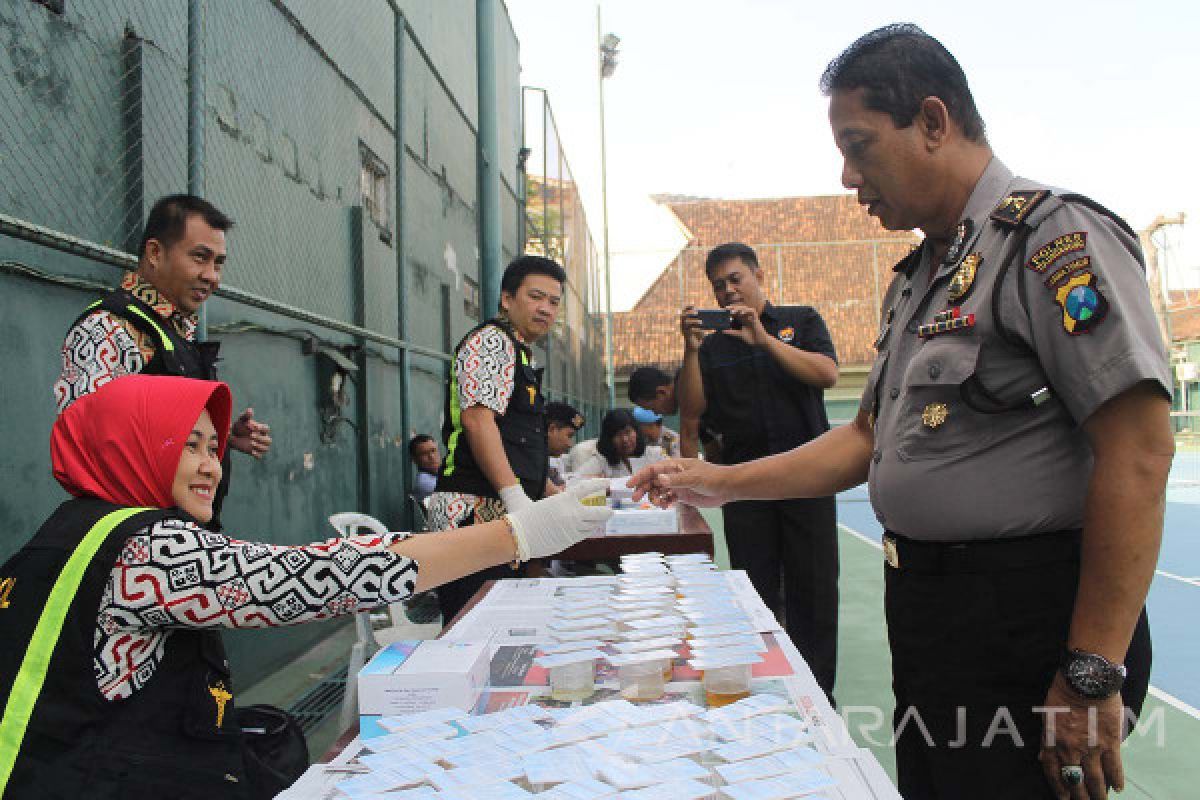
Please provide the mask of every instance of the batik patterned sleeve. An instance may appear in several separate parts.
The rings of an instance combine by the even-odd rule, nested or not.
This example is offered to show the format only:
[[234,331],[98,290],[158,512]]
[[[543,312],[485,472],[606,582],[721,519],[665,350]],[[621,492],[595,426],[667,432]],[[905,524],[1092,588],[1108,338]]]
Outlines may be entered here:
[[101,628],[109,630],[143,630],[151,628],[258,628],[295,624],[337,616],[402,601],[413,593],[419,566],[414,560],[388,551],[387,546],[409,534],[360,535],[301,546],[286,546],[240,541],[181,520],[165,520],[129,538],[112,573],[112,592],[106,594],[100,617]]
[[144,368],[147,358],[138,340],[142,337],[125,322],[105,311],[100,311],[82,319],[67,332],[61,352],[62,370],[52,389],[58,413],[62,413],[76,399],[92,392],[111,380],[125,375],[138,373]]
[[456,361],[457,386],[459,407],[463,410],[476,405],[482,405],[499,414],[505,413],[515,385],[516,352],[511,340],[501,330],[489,324],[473,334],[460,347]]

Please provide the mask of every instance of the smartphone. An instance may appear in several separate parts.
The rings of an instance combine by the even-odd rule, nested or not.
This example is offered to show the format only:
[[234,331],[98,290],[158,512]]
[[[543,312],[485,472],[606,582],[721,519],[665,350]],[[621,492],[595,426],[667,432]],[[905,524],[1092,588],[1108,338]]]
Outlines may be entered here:
[[720,331],[738,327],[733,320],[731,312],[724,309],[699,309],[695,311],[695,317],[699,319],[701,330],[707,330]]

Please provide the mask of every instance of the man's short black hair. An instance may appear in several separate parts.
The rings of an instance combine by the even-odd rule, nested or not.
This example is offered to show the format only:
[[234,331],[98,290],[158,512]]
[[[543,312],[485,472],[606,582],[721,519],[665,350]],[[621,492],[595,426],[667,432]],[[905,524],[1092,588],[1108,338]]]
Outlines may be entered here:
[[621,408],[608,411],[602,419],[600,432],[596,445],[596,449],[605,459],[610,466],[617,466],[622,458],[617,454],[613,439],[618,433],[626,428],[632,428],[636,435],[637,443],[632,457],[643,457],[646,447],[646,441],[630,410]]
[[631,402],[638,405],[645,405],[645,401],[652,401],[659,386],[673,385],[674,380],[662,370],[655,367],[639,367],[632,372],[629,378],[628,389],[628,395]]
[[705,267],[706,275],[711,275],[713,270],[730,259],[739,259],[752,269],[760,269],[756,253],[750,246],[739,242],[729,242],[713,248],[708,254],[705,261]]
[[554,401],[546,404],[545,409],[548,424],[556,424],[563,427],[570,427],[577,431],[586,423],[583,417],[574,407],[566,403]]
[[151,239],[157,240],[167,249],[182,239],[185,233],[187,217],[192,214],[199,214],[210,227],[225,232],[234,227],[234,222],[231,218],[207,201],[197,196],[186,194],[165,195],[156,201],[150,211],[145,225],[138,252],[139,257],[145,255],[147,244]]
[[434,441],[433,437],[430,434],[415,434],[410,440],[408,444],[408,448],[411,459],[415,460],[417,455],[417,448],[424,443]]
[[533,255],[522,255],[512,260],[508,265],[503,274],[500,287],[502,291],[514,296],[526,277],[531,274],[544,275],[552,278],[565,285],[567,278],[565,270],[556,262],[551,259]]
[[900,23],[882,27],[860,37],[828,65],[820,80],[821,91],[827,96],[835,92],[864,88],[864,105],[868,109],[889,114],[897,128],[908,128],[916,117],[925,98],[938,97],[946,106],[952,119],[958,124],[966,138],[976,142],[985,141],[985,124],[976,106],[964,72],[955,58],[941,43],[914,24]]

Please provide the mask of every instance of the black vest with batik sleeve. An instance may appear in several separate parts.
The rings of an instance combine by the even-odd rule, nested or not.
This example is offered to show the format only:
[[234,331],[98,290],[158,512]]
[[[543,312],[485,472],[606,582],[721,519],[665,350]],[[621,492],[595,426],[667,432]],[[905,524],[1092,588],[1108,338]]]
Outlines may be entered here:
[[445,403],[443,433],[448,453],[437,482],[437,491],[466,493],[484,497],[498,498],[497,488],[492,486],[481,469],[462,426],[458,397],[459,376],[457,369],[458,355],[466,340],[485,327],[493,326],[502,332],[512,343],[516,357],[514,368],[513,388],[506,411],[495,419],[508,463],[528,496],[535,501],[543,496],[548,472],[548,448],[545,415],[545,402],[541,389],[543,369],[533,367],[531,349],[518,339],[507,322],[500,319],[492,319],[471,330],[456,347],[451,382]]
[[146,684],[126,699],[109,700],[100,693],[94,671],[94,645],[98,613],[111,573],[129,537],[164,519],[191,519],[177,509],[129,509],[88,497],[64,502],[22,549],[0,568],[0,677],[0,799],[14,800],[242,800],[250,795],[243,767],[243,739],[235,724],[232,686],[220,634],[213,630],[177,629],[166,640],[164,658]]
[[[154,342],[154,355],[143,367],[139,374],[173,376],[207,380],[217,380],[216,366],[220,342],[196,342],[183,337],[169,321],[163,320],[151,306],[126,289],[118,288],[87,307],[72,325],[99,311],[104,311],[128,322]],[[230,455],[227,451],[222,461],[223,474],[214,497],[213,507],[214,517],[209,526],[217,531],[221,528],[220,514],[231,483],[232,467]]]
[[173,325],[162,319],[152,307],[127,290],[118,288],[86,308],[73,325],[99,311],[105,311],[130,323],[154,342],[155,354],[143,367],[141,374],[174,376],[208,380],[216,380],[215,366],[219,350],[219,342],[194,342],[180,335]]

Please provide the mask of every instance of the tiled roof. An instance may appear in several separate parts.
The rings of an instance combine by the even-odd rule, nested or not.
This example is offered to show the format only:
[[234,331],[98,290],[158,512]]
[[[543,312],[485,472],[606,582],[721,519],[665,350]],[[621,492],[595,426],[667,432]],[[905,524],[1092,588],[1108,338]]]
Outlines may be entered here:
[[1174,342],[1200,339],[1200,289],[1189,290],[1172,290],[1169,295],[1170,311],[1171,337]]
[[885,231],[859,207],[852,195],[733,200],[656,197],[677,216],[691,235],[689,243],[663,271],[631,311],[614,314],[614,358],[618,374],[626,375],[638,366],[654,364],[670,372],[678,366],[681,350],[677,319],[680,308],[689,303],[702,307],[716,306],[704,272],[704,257],[714,245],[738,240],[755,247],[768,284],[768,296],[775,304],[801,304],[816,307],[829,326],[842,365],[869,364],[873,356],[872,343],[879,320],[879,301],[892,276],[891,268],[919,240],[913,233]]

